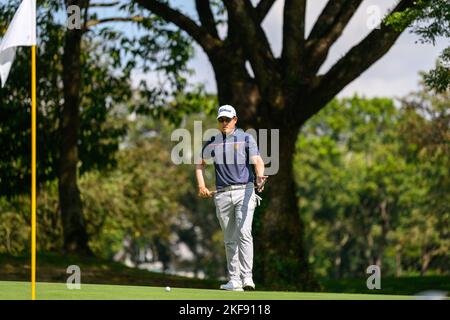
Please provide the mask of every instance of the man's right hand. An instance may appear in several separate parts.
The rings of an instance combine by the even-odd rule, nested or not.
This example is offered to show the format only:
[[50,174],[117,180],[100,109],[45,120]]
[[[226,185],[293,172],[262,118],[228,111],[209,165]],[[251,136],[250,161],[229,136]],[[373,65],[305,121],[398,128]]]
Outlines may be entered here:
[[199,191],[198,195],[202,198],[209,198],[213,196],[211,195],[213,195],[211,191],[209,191],[209,189],[205,187],[199,187]]

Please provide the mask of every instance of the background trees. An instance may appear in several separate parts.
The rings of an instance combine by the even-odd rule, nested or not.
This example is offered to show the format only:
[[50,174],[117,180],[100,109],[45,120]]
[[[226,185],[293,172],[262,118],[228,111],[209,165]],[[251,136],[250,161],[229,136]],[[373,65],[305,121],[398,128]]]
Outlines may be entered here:
[[[448,260],[448,243],[446,239],[449,229],[446,220],[449,212],[445,199],[448,195],[448,186],[444,186],[448,158],[441,150],[449,137],[432,133],[433,137],[441,137],[435,146],[440,151],[424,157],[424,146],[417,143],[416,139],[431,138],[424,132],[414,132],[414,128],[448,128],[447,107],[443,110],[440,102],[446,95],[428,100],[430,96],[423,91],[421,102],[413,106],[405,102],[399,110],[390,99],[362,99],[357,97],[332,102],[325,110],[314,117],[302,131],[298,144],[295,166],[299,190],[299,207],[307,219],[307,242],[311,252],[310,259],[317,274],[331,276],[337,278],[363,276],[367,266],[373,264],[381,266],[384,275],[399,275],[417,272],[424,274],[431,260],[440,265],[440,272],[446,272],[440,263]],[[435,111],[434,116],[422,111],[424,107]],[[429,158],[433,158],[434,170],[430,170]]]
[[[38,183],[43,184],[56,178],[59,186],[59,208],[63,223],[65,251],[90,254],[80,195],[77,180],[79,175],[90,170],[111,168],[115,163],[114,153],[118,150],[119,137],[125,135],[126,129],[121,122],[107,122],[115,104],[123,104],[131,98],[131,72],[136,66],[148,70],[152,68],[166,72],[171,78],[171,86],[181,90],[184,84],[181,73],[185,71],[185,64],[189,56],[189,46],[179,32],[167,29],[164,23],[144,19],[127,7],[120,7],[120,12],[126,17],[111,17],[100,19],[96,10],[98,5],[83,1],[44,1],[39,3],[38,14],[39,58],[38,91],[39,111],[38,146]],[[2,141],[5,151],[2,155],[4,161],[0,182],[2,194],[11,196],[25,193],[28,189],[30,160],[28,155],[29,145],[29,127],[28,123],[29,53],[21,50],[13,74],[5,89],[1,90],[2,102]],[[103,24],[117,21],[128,22],[138,22],[148,32],[142,37],[132,38],[122,31]],[[66,25],[66,7],[71,5],[79,6],[82,11],[80,29],[68,29]],[[1,6],[3,29],[11,19],[18,5],[8,3]],[[142,85],[139,90],[148,97],[163,100],[164,91]],[[141,112],[148,110],[140,105],[133,105],[129,111],[141,108]],[[149,61],[138,60],[143,53]]]
[[[449,262],[448,247],[448,186],[448,157],[442,157],[449,140],[445,133],[439,143],[421,145],[416,141],[427,136],[427,129],[435,130],[444,117],[442,113],[436,120],[421,112],[422,104],[413,107],[405,103],[399,110],[390,99],[367,99],[355,97],[351,99],[335,100],[322,112],[313,118],[300,134],[295,159],[295,169],[300,209],[305,218],[306,232],[305,237],[311,266],[317,278],[353,278],[364,277],[365,267],[374,263],[381,265],[384,276],[396,276],[447,274]],[[214,214],[213,204],[197,198],[192,168],[188,165],[173,166],[169,156],[173,145],[169,140],[170,133],[176,126],[160,119],[154,121],[140,115],[131,121],[112,113],[108,121],[115,123],[127,123],[128,131],[114,157],[117,165],[108,171],[93,169],[80,177],[80,187],[91,248],[96,256],[172,272],[183,270],[202,276],[217,278],[225,275],[222,236]],[[0,251],[15,254],[25,253],[29,245],[29,197],[26,195],[0,199]],[[60,251],[63,246],[61,221],[58,212],[57,183],[49,182],[40,191],[38,212],[39,248],[43,251]],[[200,114],[195,114],[185,121],[188,130],[193,120],[205,120],[213,126],[215,118]],[[255,217],[255,228],[259,227],[261,217]],[[187,255],[179,252],[180,247],[187,248]],[[432,101],[447,101],[434,97]],[[426,156],[424,147],[432,153]],[[209,174],[209,181],[213,183],[213,175]]]

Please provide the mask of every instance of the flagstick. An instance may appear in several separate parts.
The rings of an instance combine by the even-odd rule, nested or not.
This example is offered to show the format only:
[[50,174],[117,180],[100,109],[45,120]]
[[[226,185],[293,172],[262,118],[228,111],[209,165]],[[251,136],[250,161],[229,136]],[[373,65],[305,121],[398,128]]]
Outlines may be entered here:
[[32,169],[31,204],[31,276],[32,292],[31,296],[32,300],[36,300],[36,47],[34,44],[31,48],[32,60],[32,91],[31,89],[32,97],[32,122],[31,126],[32,132],[31,134],[32,138],[32,157],[31,161]]

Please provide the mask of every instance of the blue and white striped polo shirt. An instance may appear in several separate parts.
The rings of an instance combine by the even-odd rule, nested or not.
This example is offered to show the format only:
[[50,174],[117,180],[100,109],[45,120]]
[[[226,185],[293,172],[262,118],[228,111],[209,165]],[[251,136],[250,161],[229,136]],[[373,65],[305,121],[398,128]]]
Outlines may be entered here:
[[254,176],[250,161],[251,156],[259,155],[259,151],[255,140],[252,135],[246,133],[241,129],[236,128],[230,135],[220,134],[212,137],[204,144],[202,151],[202,159],[206,160],[212,158],[214,161],[216,181],[216,188],[219,189],[230,185],[245,184],[250,182],[254,182]]

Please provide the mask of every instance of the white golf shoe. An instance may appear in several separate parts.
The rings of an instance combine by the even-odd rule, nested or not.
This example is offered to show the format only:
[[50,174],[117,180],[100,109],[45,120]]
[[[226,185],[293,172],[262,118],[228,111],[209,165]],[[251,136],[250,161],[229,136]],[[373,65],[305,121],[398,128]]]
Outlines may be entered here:
[[243,281],[243,289],[248,290],[255,290],[255,285],[252,279],[253,278],[245,278]]
[[228,283],[220,285],[220,289],[224,290],[233,291],[243,291],[242,283],[240,281],[230,280]]

